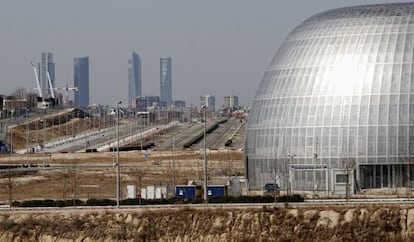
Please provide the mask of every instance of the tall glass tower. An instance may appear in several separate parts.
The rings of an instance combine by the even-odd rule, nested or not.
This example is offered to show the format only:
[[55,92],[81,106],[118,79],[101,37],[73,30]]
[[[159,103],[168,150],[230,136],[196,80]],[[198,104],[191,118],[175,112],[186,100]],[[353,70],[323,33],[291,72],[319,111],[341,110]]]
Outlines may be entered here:
[[132,55],[128,61],[129,66],[128,73],[129,80],[128,85],[128,105],[132,107],[135,100],[135,98],[142,95],[142,91],[141,70],[141,62],[140,58],[138,54],[132,51]]
[[160,100],[163,106],[168,106],[172,104],[172,61],[171,57],[161,57],[160,62]]
[[74,93],[74,99],[75,105],[82,107],[88,107],[89,105],[89,58],[87,57],[82,57],[78,58],[74,58],[74,87],[78,87],[78,91]]
[[49,81],[47,76],[47,72],[49,72],[50,77],[51,81],[53,87],[55,87],[55,64],[53,61],[53,54],[48,52],[44,52],[42,53],[41,54],[41,61],[39,64],[39,79],[41,84],[42,92],[46,94],[46,96],[51,94],[50,89]]

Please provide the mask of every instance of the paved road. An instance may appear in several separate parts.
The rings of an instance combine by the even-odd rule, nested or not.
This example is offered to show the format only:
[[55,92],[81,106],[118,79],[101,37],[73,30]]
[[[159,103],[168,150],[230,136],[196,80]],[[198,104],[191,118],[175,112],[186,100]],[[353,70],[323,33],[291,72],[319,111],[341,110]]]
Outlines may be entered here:
[[[82,212],[86,210],[95,211],[111,209],[115,210],[130,211],[150,211],[172,210],[172,209],[177,210],[185,208],[200,209],[221,209],[225,208],[230,209],[261,209],[264,207],[272,208],[273,207],[285,207],[286,203],[212,203],[207,204],[183,204],[161,205],[137,205],[133,206],[129,205],[121,206],[118,208],[115,206],[90,206],[64,207],[60,208],[52,207],[44,207],[22,208],[16,207],[12,208],[12,213],[35,213],[44,211],[56,213],[69,212],[73,213]],[[335,206],[358,207],[362,205],[369,205],[376,204],[386,206],[395,206],[397,203],[400,208],[412,207],[414,200],[405,198],[385,198],[381,199],[351,199],[347,201],[344,199],[322,200],[316,200],[314,201],[310,200],[300,203],[289,203],[289,208],[308,207],[314,208],[316,206]],[[9,206],[5,205],[0,207],[0,211],[6,211],[10,210]]]

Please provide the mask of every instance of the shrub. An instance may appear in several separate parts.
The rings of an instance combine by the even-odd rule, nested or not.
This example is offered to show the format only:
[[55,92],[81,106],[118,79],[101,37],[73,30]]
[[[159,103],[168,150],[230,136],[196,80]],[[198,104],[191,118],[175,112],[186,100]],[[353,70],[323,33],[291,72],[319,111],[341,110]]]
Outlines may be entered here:
[[[120,203],[122,205],[139,205],[140,203],[139,199],[124,199],[126,200],[121,200]],[[142,201],[145,199],[141,199],[141,203],[142,205]]]
[[187,203],[198,204],[204,203],[203,202],[204,200],[200,198],[196,198],[192,200],[188,200]]
[[209,198],[209,202],[214,203],[270,203],[274,202],[274,198],[270,196],[241,196],[237,197],[229,196],[225,196],[221,197],[217,197]]
[[56,202],[54,200],[48,199],[46,199],[42,201],[41,206],[42,207],[54,207],[56,206]]
[[65,207],[65,201],[61,200],[57,200],[55,201],[56,203],[56,207]]
[[[29,200],[21,202],[18,206],[21,207],[58,207],[73,206],[74,204],[74,200],[56,200],[47,199],[43,200]],[[86,204],[81,200],[78,199],[75,201],[77,206],[81,206]]]
[[43,200],[26,200],[28,201],[23,201],[20,206],[21,207],[41,207],[42,201]]
[[296,194],[292,194],[294,195],[286,196],[287,195],[278,197],[276,199],[277,202],[304,202],[304,198],[303,196]]
[[91,206],[114,206],[116,205],[116,201],[109,199],[97,199],[91,198],[93,199],[89,199],[86,201],[86,205]]
[[0,224],[0,229],[4,230],[6,231],[11,229],[18,224],[16,223],[12,220],[11,219],[7,219],[5,220],[1,223]]

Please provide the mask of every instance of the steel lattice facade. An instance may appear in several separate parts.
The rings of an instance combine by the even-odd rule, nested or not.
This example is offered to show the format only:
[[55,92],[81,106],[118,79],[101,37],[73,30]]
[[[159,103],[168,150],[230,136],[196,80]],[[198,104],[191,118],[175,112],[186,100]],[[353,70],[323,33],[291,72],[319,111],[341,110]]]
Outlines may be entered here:
[[[355,179],[357,187],[364,188],[398,187],[408,185],[414,174],[410,164],[414,161],[414,67],[413,63],[414,43],[414,3],[400,3],[351,7],[332,10],[318,14],[304,21],[291,32],[278,50],[264,74],[251,107],[246,134],[246,172],[251,188],[259,189],[266,183],[277,178],[283,186],[283,173],[275,172],[287,162],[291,167],[304,167],[303,172],[292,173],[290,178],[295,188],[304,190],[317,189],[334,190],[335,171],[344,168],[344,164],[351,161],[355,164]],[[313,184],[315,177],[319,185]]]

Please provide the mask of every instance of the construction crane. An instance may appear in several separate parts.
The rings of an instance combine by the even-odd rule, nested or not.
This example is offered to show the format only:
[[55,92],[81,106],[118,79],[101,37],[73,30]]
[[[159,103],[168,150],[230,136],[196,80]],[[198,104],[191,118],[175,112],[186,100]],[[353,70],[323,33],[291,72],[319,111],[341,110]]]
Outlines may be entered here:
[[42,89],[39,79],[39,75],[37,70],[36,65],[33,64],[33,59],[31,62],[32,67],[35,77],[39,96],[42,100],[42,108],[48,108],[49,104],[44,98],[44,92],[45,90],[49,90],[53,99],[55,99],[55,90],[64,90],[66,93],[66,98],[65,98],[68,103],[69,99],[69,93],[68,95],[69,90],[74,91],[78,91],[78,87],[69,87],[67,83],[65,87],[53,87],[53,83],[52,83],[49,71],[46,68],[45,70],[49,86],[49,88],[44,88],[43,92]]
[[54,88],[51,80],[49,71],[48,71],[46,67],[45,70],[46,72],[49,85],[50,91],[51,94],[53,99],[55,99],[54,90],[56,88]]
[[49,107],[49,103],[44,99],[42,90],[37,69],[35,65],[33,63],[33,59],[31,62],[32,68],[34,73],[37,86],[38,93],[41,100],[41,104],[39,107],[39,102],[37,103],[37,107],[43,109],[47,109]]
[[69,87],[67,83],[66,82],[66,86],[64,87],[58,87],[54,89],[59,90],[64,90],[66,94],[64,101],[64,102],[69,103],[69,91],[73,91],[76,92],[78,91],[78,87]]
[[68,90],[74,91],[78,91],[78,87],[69,87],[67,83],[66,82],[66,86],[64,87],[58,87],[54,89],[59,90],[64,90],[66,92],[70,91]]
[[36,82],[39,96],[43,101],[43,96],[41,87],[38,74],[36,66],[33,64],[33,60],[32,59],[31,63],[35,77]]

